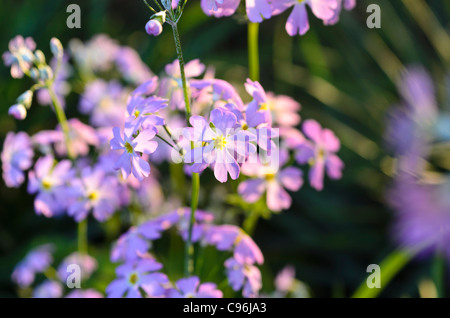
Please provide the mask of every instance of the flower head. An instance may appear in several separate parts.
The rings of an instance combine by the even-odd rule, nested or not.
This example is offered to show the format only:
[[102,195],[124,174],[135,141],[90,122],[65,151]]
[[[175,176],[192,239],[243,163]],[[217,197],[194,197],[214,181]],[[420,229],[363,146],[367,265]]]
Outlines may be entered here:
[[206,283],[200,284],[199,278],[195,276],[190,277],[181,279],[176,282],[176,288],[169,289],[167,292],[167,296],[170,298],[222,298],[223,294],[222,291],[218,290],[216,284],[210,283]]
[[20,132],[16,134],[9,132],[6,137],[3,145],[3,149],[1,155],[3,175],[3,180],[8,187],[18,187],[23,183],[25,178],[23,172],[31,167],[32,163],[32,159],[34,154],[31,145],[31,141],[28,135],[24,132]]

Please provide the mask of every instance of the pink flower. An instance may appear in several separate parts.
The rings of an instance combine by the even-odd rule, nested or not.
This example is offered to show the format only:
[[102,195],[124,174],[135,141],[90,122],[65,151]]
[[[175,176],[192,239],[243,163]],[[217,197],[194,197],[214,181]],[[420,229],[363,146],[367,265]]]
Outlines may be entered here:
[[150,174],[150,164],[142,158],[141,155],[153,153],[157,147],[157,142],[152,140],[156,134],[156,130],[155,128],[142,131],[135,137],[131,129],[125,129],[123,139],[119,127],[114,127],[113,130],[114,137],[111,141],[111,150],[125,150],[115,165],[115,169],[121,169],[123,177],[126,178],[132,173],[139,181]]
[[306,141],[298,147],[296,155],[297,162],[301,164],[309,163],[311,166],[309,173],[309,179],[312,187],[319,191],[323,189],[323,182],[325,171],[331,179],[337,179],[341,178],[344,164],[340,158],[335,154],[340,148],[340,144],[339,140],[331,130],[322,128],[315,120],[306,120],[303,125],[303,131],[307,137],[311,139],[311,141]]
[[[218,18],[220,17],[227,16],[234,14],[238,7],[241,0],[201,0],[201,6],[204,12],[208,15],[212,15]],[[262,22],[263,18],[268,19],[272,16],[272,12],[271,7],[268,0],[246,0],[246,12],[248,17],[251,22]]]
[[155,20],[150,20],[146,23],[145,27],[146,33],[153,36],[157,36],[161,34],[163,29],[162,25],[159,21]]

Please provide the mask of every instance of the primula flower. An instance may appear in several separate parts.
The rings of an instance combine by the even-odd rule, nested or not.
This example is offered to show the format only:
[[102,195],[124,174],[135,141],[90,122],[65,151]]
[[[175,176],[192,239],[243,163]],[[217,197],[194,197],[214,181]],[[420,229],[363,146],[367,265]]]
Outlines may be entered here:
[[166,275],[158,272],[156,272],[162,268],[161,264],[150,258],[143,258],[134,263],[127,263],[116,268],[116,272],[119,277],[107,286],[106,291],[108,298],[117,298],[126,295],[127,298],[142,298],[141,289],[150,297],[158,297],[163,295],[165,291],[163,285],[168,283],[168,279]]
[[125,46],[120,48],[115,59],[116,66],[120,73],[122,74],[123,78],[132,84],[137,85],[142,84],[153,76],[152,71],[148,67],[142,60],[139,55],[134,49],[130,47]]
[[303,125],[303,131],[307,137],[311,139],[311,141],[307,141],[298,147],[298,150],[296,154],[296,159],[299,164],[309,163],[311,166],[309,173],[309,180],[312,187],[319,191],[323,189],[323,182],[325,171],[331,179],[337,179],[341,178],[344,165],[341,159],[335,154],[340,148],[340,144],[339,140],[331,130],[322,128],[320,124],[313,120],[306,120]]
[[[201,0],[201,6],[204,12],[208,15],[213,15],[217,18],[234,14],[239,5],[240,0]],[[268,0],[246,0],[246,12],[248,17],[251,22],[262,22],[264,18],[269,19],[272,15],[271,7]]]
[[113,130],[114,137],[111,141],[111,150],[123,150],[123,153],[117,162],[115,169],[121,169],[123,177],[126,178],[132,173],[139,181],[150,174],[150,165],[140,156],[143,154],[149,154],[154,152],[158,145],[156,141],[151,140],[156,134],[156,129],[154,128],[140,131],[136,137],[134,137],[133,130],[129,129],[124,129],[124,136],[122,137],[119,127],[114,127]]
[[12,276],[13,281],[21,287],[28,287],[33,283],[36,273],[41,273],[45,271],[50,265],[53,261],[52,253],[53,251],[53,245],[49,244],[45,244],[38,247],[29,252],[26,256],[14,269]]
[[180,279],[176,283],[176,288],[169,289],[167,292],[167,296],[170,298],[222,298],[223,296],[222,291],[218,290],[216,284],[212,283],[206,283],[200,284],[199,278],[195,276],[187,278]]
[[284,267],[277,275],[275,279],[275,286],[277,291],[284,294],[288,293],[292,288],[293,285],[295,281],[295,269],[293,266],[287,265],[289,266]]
[[54,164],[54,158],[50,154],[37,160],[33,171],[29,171],[29,176],[28,191],[30,194],[37,193],[34,203],[35,210],[37,214],[42,214],[48,217],[60,214],[65,208],[67,202],[65,202],[66,181],[71,178],[71,162],[67,160],[60,161],[55,167]]
[[[262,195],[266,192],[266,203],[269,209],[277,212],[290,207],[292,202],[290,195],[283,189],[285,188],[291,191],[298,191],[303,184],[303,174],[301,170],[295,167],[287,167],[279,171],[278,165],[257,163],[244,163],[241,168],[241,172],[246,175],[253,177],[240,183],[238,187],[238,192],[246,202],[253,203],[260,199]],[[280,163],[281,167],[287,161],[288,155],[280,152]]]
[[140,95],[132,95],[127,106],[127,110],[128,116],[125,122],[125,127],[134,131],[147,129],[153,126],[160,126],[165,124],[164,118],[158,115],[158,111],[159,111],[167,106],[167,100],[159,97],[154,96],[148,97],[144,97]]
[[18,187],[23,183],[25,178],[23,172],[31,167],[32,163],[32,159],[34,154],[31,145],[30,137],[24,132],[20,132],[16,134],[9,132],[6,137],[3,145],[3,149],[1,154],[3,177],[5,184],[9,187]]
[[85,290],[76,289],[65,296],[65,298],[103,298],[103,295],[99,292],[93,289],[89,289]]
[[20,34],[14,38],[10,40],[8,47],[9,51],[3,53],[2,57],[4,62],[5,66],[12,66],[10,71],[13,78],[23,78],[23,71],[28,71],[32,65],[34,58],[33,52],[36,48],[36,44],[32,38],[28,37],[24,39]]
[[[173,63],[166,65],[165,70],[168,76],[162,79],[160,85],[159,96],[169,99],[169,107],[172,109],[177,109],[184,110],[185,108],[184,95],[181,77],[181,73],[178,60],[175,60]],[[189,82],[191,78],[199,76],[204,72],[205,68],[204,64],[200,63],[199,59],[195,59],[185,64],[185,74],[188,87],[189,89]]]
[[230,285],[234,291],[238,291],[242,288],[244,298],[245,297],[254,297],[258,296],[258,293],[262,286],[261,275],[260,271],[256,266],[249,264],[244,263],[239,261],[234,258],[230,258],[225,262],[225,266],[227,273],[228,280]]
[[300,122],[301,119],[298,113],[301,107],[299,103],[290,97],[285,95],[276,95],[268,91],[267,96],[267,106],[271,113],[271,116],[274,123],[281,127],[288,127],[297,126]]
[[62,297],[63,293],[63,287],[60,282],[58,282],[51,280],[47,280],[43,282],[43,283],[36,287],[33,293],[33,298],[58,298]]
[[113,247],[111,254],[111,262],[124,261],[128,261],[128,262],[137,260],[141,254],[145,254],[150,247],[150,243],[145,239],[141,236],[141,230],[135,227],[131,227],[126,233],[122,234]]
[[353,9],[356,5],[356,0],[339,0],[340,3],[335,12],[333,17],[327,20],[324,20],[324,24],[327,25],[332,25],[336,24],[339,20],[340,12],[341,14],[342,8],[343,8],[348,11]]
[[94,216],[98,221],[102,222],[108,219],[120,205],[119,199],[117,196],[118,188],[117,178],[110,176],[106,176],[104,172],[100,168],[94,169],[87,167],[82,170],[80,178],[73,181],[70,190],[70,195],[74,201],[68,208],[68,215],[73,216],[77,222],[81,221],[87,217],[88,213],[92,210]]
[[340,9],[340,0],[272,0],[273,15],[278,14],[293,6],[293,10],[289,16],[286,25],[286,31],[290,36],[303,35],[309,30],[309,23],[306,5],[310,6],[314,15],[318,18],[325,21],[331,20],[335,15],[336,10]]
[[233,180],[239,177],[240,168],[234,156],[235,152],[241,156],[246,157],[256,151],[256,146],[250,143],[254,136],[242,130],[236,130],[237,118],[233,113],[224,109],[214,109],[211,113],[210,117],[211,123],[208,125],[203,117],[197,116],[192,116],[190,120],[192,127],[187,134],[192,141],[206,143],[204,147],[191,149],[190,156],[186,155],[186,163],[193,163],[191,170],[194,172],[201,172],[209,164],[214,164],[214,174],[217,180],[223,183],[227,181],[228,173]]
[[80,272],[82,280],[88,279],[91,275],[97,268],[98,265],[96,259],[86,254],[81,254],[76,251],[65,258],[61,263],[58,268],[58,274],[61,280],[61,281],[65,282],[67,278],[72,272],[68,271],[68,266],[74,264],[79,266],[81,270]]
[[[88,154],[90,145],[95,147],[99,146],[99,140],[98,135],[94,128],[83,123],[76,118],[68,119],[70,145],[71,153],[74,157],[81,156],[85,156]],[[64,138],[60,124],[56,128],[59,133],[60,138],[56,141],[55,145],[55,149],[58,155],[62,156],[67,154],[66,144]]]

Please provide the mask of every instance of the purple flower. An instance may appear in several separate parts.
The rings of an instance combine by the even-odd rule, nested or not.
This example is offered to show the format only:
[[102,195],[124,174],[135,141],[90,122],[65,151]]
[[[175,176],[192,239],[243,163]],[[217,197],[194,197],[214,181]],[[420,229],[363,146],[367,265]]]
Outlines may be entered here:
[[86,254],[82,254],[75,252],[65,258],[61,263],[58,268],[58,274],[61,280],[61,281],[65,282],[70,274],[73,272],[67,270],[69,270],[68,266],[74,264],[79,266],[81,270],[80,272],[81,276],[81,279],[88,279],[91,275],[97,268],[97,261],[92,257]]
[[254,297],[258,296],[258,293],[262,286],[261,275],[260,271],[256,266],[240,262],[234,258],[229,258],[225,263],[226,270],[229,283],[235,292],[242,288],[243,296],[248,298],[249,297]]
[[4,62],[5,66],[12,66],[10,71],[13,78],[23,78],[23,71],[28,71],[32,65],[34,58],[33,52],[36,48],[36,45],[34,41],[31,37],[23,38],[20,34],[9,41],[8,47],[9,51],[3,53],[2,57]]
[[237,241],[238,238],[241,233],[241,229],[236,226],[232,225],[223,225],[219,226],[214,226],[209,229],[206,236],[206,243],[216,246],[217,250],[223,251],[232,249]]
[[277,291],[282,293],[284,294],[288,293],[291,289],[295,280],[295,268],[292,266],[285,266],[277,275],[275,281],[275,286]]
[[[246,202],[253,203],[259,200],[266,191],[266,202],[269,209],[273,211],[280,211],[284,209],[288,209],[291,206],[292,200],[288,193],[283,189],[285,188],[291,191],[298,191],[303,184],[303,174],[301,170],[295,167],[287,167],[278,172],[278,167],[271,164],[266,165],[259,163],[244,163],[241,168],[242,173],[254,177],[240,183],[238,187],[238,192]],[[282,163],[287,162],[285,158]]]
[[3,145],[3,149],[1,155],[3,175],[3,180],[8,187],[18,187],[23,183],[25,178],[23,172],[32,166],[33,150],[31,146],[31,141],[28,135],[24,132],[20,132],[16,134],[9,132],[6,137]]
[[126,178],[132,173],[139,181],[150,174],[150,165],[140,156],[143,154],[149,154],[154,152],[158,146],[157,142],[151,140],[156,134],[156,129],[149,129],[142,131],[141,130],[135,138],[133,134],[133,130],[129,129],[125,129],[123,139],[119,127],[113,127],[114,138],[111,141],[111,150],[124,150],[115,167],[117,169],[121,169],[123,177]]
[[246,264],[255,264],[253,263],[263,264],[264,258],[261,251],[251,237],[244,233],[241,233],[236,244],[234,251],[234,257],[239,263]]
[[356,0],[339,0],[339,5],[334,12],[335,12],[333,17],[327,20],[324,20],[324,24],[327,25],[332,25],[336,24],[339,20],[340,12],[341,14],[342,8],[343,8],[348,11],[353,9],[356,5]]
[[38,247],[29,252],[26,256],[21,262],[17,264],[12,274],[13,281],[21,287],[28,287],[33,283],[36,273],[41,273],[45,271],[50,265],[53,261],[52,253],[54,248],[52,244],[46,244]]
[[80,178],[72,182],[71,187],[71,195],[75,201],[68,207],[68,214],[74,217],[77,222],[81,221],[87,217],[88,213],[92,210],[94,216],[98,221],[102,222],[108,219],[113,214],[120,204],[117,194],[119,190],[117,178],[110,176],[106,176],[104,172],[101,168],[93,169],[91,167],[87,167],[82,170]]
[[[168,76],[162,79],[160,85],[159,96],[169,99],[169,107],[172,109],[177,109],[184,110],[185,106],[181,76],[181,74],[178,60],[175,60],[173,63],[166,65],[165,70]],[[189,62],[185,65],[185,74],[188,86],[191,78],[199,76],[204,72],[205,68],[204,64],[200,63],[199,59],[196,59]]]
[[331,179],[337,179],[341,178],[344,165],[341,159],[335,154],[340,148],[340,144],[339,140],[331,130],[322,128],[319,123],[313,120],[306,120],[303,125],[303,131],[307,137],[311,139],[311,141],[307,141],[298,147],[298,150],[296,154],[296,159],[299,164],[309,163],[311,166],[309,173],[309,180],[312,187],[319,191],[323,189],[323,182],[325,170]]
[[66,203],[65,200],[66,182],[71,176],[71,162],[67,160],[60,161],[55,167],[54,164],[54,158],[50,154],[37,160],[33,171],[29,171],[29,176],[28,191],[30,194],[37,193],[34,203],[35,210],[37,214],[42,214],[48,217],[51,217],[59,214],[64,211]]
[[63,287],[60,282],[58,282],[51,280],[47,280],[37,287],[35,289],[33,293],[33,298],[58,298],[62,297],[63,291]]
[[133,49],[129,47],[121,47],[117,54],[115,62],[117,67],[119,71],[123,76],[126,80],[134,84],[141,84],[153,77],[153,73],[142,60],[137,52]]
[[98,79],[87,84],[80,100],[79,110],[83,114],[90,114],[90,123],[95,126],[100,127],[121,126],[124,122],[124,114],[126,110],[125,106],[127,102],[128,94],[117,81],[106,82],[102,80]]
[[286,25],[286,31],[290,36],[303,35],[309,30],[309,24],[306,6],[308,4],[311,8],[313,13],[316,17],[325,21],[331,20],[335,16],[336,10],[340,9],[340,0],[307,0],[303,1],[291,0],[276,0],[272,2],[273,15],[278,14],[293,6],[294,7],[288,18]]
[[217,0],[201,0],[201,7],[205,13],[210,16],[212,15],[217,18],[233,15],[237,9],[240,3],[240,0],[225,0],[221,1]]
[[81,290],[82,289],[77,289],[67,294],[65,298],[103,298],[103,295],[99,292],[93,289]]
[[27,111],[24,105],[20,104],[13,104],[8,110],[8,114],[12,116],[16,119],[19,120],[23,120],[25,119],[27,115]]
[[159,97],[153,96],[149,97],[145,97],[141,95],[132,95],[129,101],[127,106],[127,110],[128,116],[125,122],[125,127],[134,131],[147,129],[153,126],[160,126],[165,124],[165,119],[158,115],[158,111],[159,111],[167,106],[167,100]]
[[282,127],[288,127],[297,126],[300,122],[301,119],[298,113],[300,110],[300,104],[290,97],[285,95],[275,95],[272,93],[267,93],[268,107],[271,112],[271,116],[273,121],[277,124]]
[[150,247],[150,243],[142,237],[141,233],[141,229],[131,227],[126,233],[122,234],[113,247],[111,254],[111,262],[124,261],[134,261],[138,259],[140,255],[146,253]]
[[[97,133],[94,128],[83,123],[76,118],[68,120],[70,142],[71,154],[76,157],[79,156],[86,156],[89,151],[89,145],[94,146],[99,146],[99,139]],[[61,131],[60,137],[59,141],[55,143],[55,148],[57,153],[61,156],[67,154],[67,151],[65,142],[60,125],[59,124],[56,131]]]
[[145,222],[138,226],[138,232],[142,234],[146,238],[150,240],[155,240],[161,238],[162,232],[172,227],[179,221],[180,217],[179,213],[176,211],[171,213],[165,214],[155,219]]
[[217,180],[223,183],[227,181],[228,173],[233,180],[238,179],[240,168],[234,156],[235,152],[241,156],[246,157],[256,151],[256,146],[250,143],[254,136],[242,130],[236,130],[237,120],[236,116],[231,112],[224,109],[215,109],[210,113],[211,123],[207,126],[205,118],[198,116],[192,116],[190,122],[193,127],[190,131],[190,137],[192,141],[206,143],[204,147],[191,149],[191,153],[189,153],[184,162],[193,163],[192,172],[201,172],[209,164],[213,164],[214,168],[214,174]]
[[212,283],[206,283],[200,284],[199,278],[195,276],[187,278],[180,279],[176,283],[176,288],[169,289],[167,292],[167,296],[170,298],[222,298],[223,296],[222,291],[218,290],[216,284]]
[[168,279],[166,275],[158,272],[156,272],[162,268],[161,264],[150,258],[143,258],[134,263],[127,263],[116,268],[116,271],[118,278],[109,284],[106,289],[107,297],[110,298],[117,298],[125,296],[128,298],[142,298],[141,289],[145,292],[147,296],[154,297],[162,296],[165,292],[163,285],[168,283]]

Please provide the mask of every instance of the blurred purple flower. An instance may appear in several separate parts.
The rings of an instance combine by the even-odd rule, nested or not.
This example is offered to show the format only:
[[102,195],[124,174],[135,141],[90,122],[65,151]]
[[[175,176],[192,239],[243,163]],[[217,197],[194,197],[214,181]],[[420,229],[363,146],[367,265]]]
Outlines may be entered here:
[[54,246],[51,244],[46,244],[37,247],[30,251],[22,261],[16,265],[12,274],[12,280],[21,287],[28,287],[34,282],[35,274],[44,272],[50,265],[53,261],[52,252],[53,254]]
[[180,279],[176,283],[176,288],[169,289],[167,292],[167,296],[170,298],[222,298],[223,294],[219,289],[218,291],[216,284],[212,283],[206,283],[200,284],[199,278],[195,276],[187,278]]
[[77,289],[67,294],[65,298],[103,298],[103,295],[99,292],[93,289],[87,289],[85,290]]
[[47,280],[43,282],[43,283],[36,287],[33,293],[33,298],[58,298],[62,297],[63,293],[63,287],[60,282],[58,282],[51,280]]
[[37,214],[42,214],[47,217],[51,217],[59,214],[64,211],[66,203],[65,200],[66,182],[71,176],[71,162],[67,160],[63,160],[54,166],[54,157],[48,154],[47,156],[39,158],[35,165],[34,170],[29,171],[29,176],[28,191],[30,194],[37,193],[34,203],[35,210]]
[[88,279],[91,275],[97,268],[98,265],[96,259],[86,254],[82,254],[75,252],[65,258],[61,263],[58,268],[58,274],[61,281],[65,282],[70,274],[73,272],[68,271],[68,266],[73,264],[79,266],[81,270],[80,272],[82,280]]
[[23,172],[31,167],[32,163],[32,159],[34,154],[31,145],[30,137],[24,132],[20,132],[16,134],[9,132],[6,137],[3,145],[3,149],[1,154],[3,177],[5,184],[9,187],[18,187],[23,183],[25,178]]
[[123,75],[124,79],[136,85],[141,84],[153,77],[153,74],[146,64],[142,60],[137,52],[133,49],[129,47],[121,47],[118,52],[115,61],[119,72]]
[[34,41],[30,36],[24,39],[21,35],[17,35],[17,36],[10,40],[8,46],[9,51],[4,52],[2,56],[5,66],[11,66],[10,74],[14,78],[23,78],[23,71],[28,71],[32,65],[34,58],[33,52],[36,48],[36,45]]
[[242,287],[243,296],[248,298],[251,297],[257,297],[258,293],[262,286],[261,275],[259,269],[255,266],[248,264],[240,262],[234,258],[230,258],[225,262],[225,266],[227,273],[228,280],[230,285],[234,291],[239,291]]
[[135,227],[131,227],[126,233],[122,234],[114,245],[111,254],[111,262],[125,261],[130,262],[137,260],[139,257],[139,255],[146,253],[150,247],[150,243],[142,237],[141,233],[141,229]]

